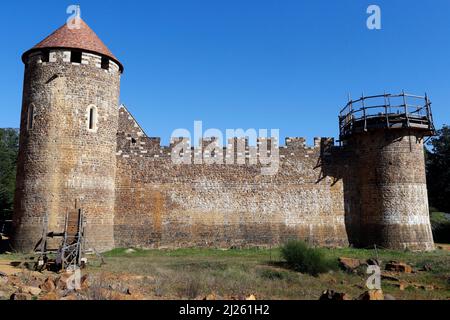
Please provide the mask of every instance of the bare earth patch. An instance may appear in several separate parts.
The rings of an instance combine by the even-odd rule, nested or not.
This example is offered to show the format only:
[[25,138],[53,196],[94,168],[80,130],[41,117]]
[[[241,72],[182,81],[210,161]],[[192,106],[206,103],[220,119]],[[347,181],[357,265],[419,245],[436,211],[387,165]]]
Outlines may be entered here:
[[7,275],[12,275],[16,273],[21,271],[21,269],[13,266],[12,267],[11,262],[14,260],[6,259],[0,256],[0,273],[3,273]]

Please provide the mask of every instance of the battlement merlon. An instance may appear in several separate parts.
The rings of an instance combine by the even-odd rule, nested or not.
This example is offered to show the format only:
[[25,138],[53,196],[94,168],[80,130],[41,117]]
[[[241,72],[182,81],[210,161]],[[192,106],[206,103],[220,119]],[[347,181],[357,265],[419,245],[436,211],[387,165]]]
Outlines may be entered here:
[[[220,148],[222,144],[224,152],[230,149],[246,151],[249,151],[251,148],[271,150],[275,145],[282,149],[286,149],[291,152],[309,150],[319,150],[325,146],[329,147],[334,145],[334,138],[326,137],[315,137],[312,146],[307,145],[305,137],[289,137],[285,138],[285,145],[280,147],[279,142],[272,137],[258,137],[255,146],[251,145],[248,137],[237,137],[229,138],[226,142],[217,137],[205,137],[199,139],[198,146],[202,146],[202,149],[215,147]],[[132,146],[140,148],[144,150],[150,149],[154,151],[159,148],[160,153],[169,152],[180,143],[187,143],[193,149],[195,149],[192,140],[186,137],[172,137],[169,146],[161,146],[161,138],[157,137],[149,137],[124,104],[119,107],[119,122],[118,137],[122,139],[126,139]],[[124,144],[118,142],[118,148],[123,150]],[[127,153],[124,149],[120,154]]]

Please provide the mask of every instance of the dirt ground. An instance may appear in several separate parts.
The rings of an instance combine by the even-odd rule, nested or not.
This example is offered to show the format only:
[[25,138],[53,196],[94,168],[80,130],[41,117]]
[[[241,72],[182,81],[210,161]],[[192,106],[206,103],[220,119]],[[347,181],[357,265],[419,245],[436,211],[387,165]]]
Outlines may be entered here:
[[[30,256],[14,255],[0,255],[0,271],[12,277],[13,286],[2,290],[8,294],[13,294],[13,288],[31,284],[40,288],[45,281],[52,281],[58,288],[51,293],[44,291],[31,298],[52,300],[59,299],[127,300],[158,299],[273,299],[317,300],[325,290],[332,290],[346,294],[354,300],[367,290],[366,285],[367,275],[364,270],[345,271],[341,269],[328,272],[315,277],[290,270],[283,263],[279,249],[240,249],[232,250],[210,249],[151,250],[133,249],[116,249],[104,254],[105,264],[100,265],[100,260],[95,256],[88,256],[88,267],[82,271],[85,280],[83,290],[74,293],[65,290],[60,278],[65,276],[46,272],[42,274],[11,266],[11,262],[25,261]],[[450,245],[438,245],[439,249],[433,252],[425,253],[402,252],[385,250],[335,249],[322,249],[328,258],[338,261],[339,256],[357,259],[377,258],[382,261],[382,288],[384,293],[397,300],[450,300]],[[392,260],[405,262],[412,267],[412,273],[385,271],[386,263]]]
[[21,270],[11,265],[12,260],[7,259],[3,258],[0,255],[0,272],[4,273],[7,275],[12,275]]

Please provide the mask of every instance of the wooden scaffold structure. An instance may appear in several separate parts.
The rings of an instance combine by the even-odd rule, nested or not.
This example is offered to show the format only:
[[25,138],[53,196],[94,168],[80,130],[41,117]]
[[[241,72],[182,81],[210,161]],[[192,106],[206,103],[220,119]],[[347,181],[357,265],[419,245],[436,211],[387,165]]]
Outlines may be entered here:
[[[83,267],[83,257],[85,250],[85,220],[83,210],[76,205],[74,210],[69,210],[66,214],[63,232],[57,233],[52,231],[48,232],[48,214],[46,215],[43,226],[42,237],[35,247],[35,252],[38,256],[35,269],[39,271],[46,269],[55,269],[55,271],[64,270],[74,270]],[[56,255],[56,260],[48,259],[51,254]],[[58,247],[53,246],[58,242],[52,239],[61,239]]]

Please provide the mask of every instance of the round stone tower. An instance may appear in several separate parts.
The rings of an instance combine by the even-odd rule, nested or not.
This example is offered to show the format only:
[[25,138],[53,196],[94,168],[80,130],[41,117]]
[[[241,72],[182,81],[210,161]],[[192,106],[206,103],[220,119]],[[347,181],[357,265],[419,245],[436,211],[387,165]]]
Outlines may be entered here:
[[346,219],[350,242],[359,247],[370,247],[376,246],[393,249],[433,250],[434,246],[429,217],[424,155],[424,137],[434,135],[434,129],[429,98],[403,94],[396,95],[387,94],[378,96],[364,97],[355,101],[350,101],[342,111],[340,117],[340,138],[349,154],[348,166],[349,170],[345,191],[347,214]]
[[120,83],[120,79],[123,68],[121,64],[83,20],[77,17],[78,21],[70,26],[66,24],[57,30],[22,56],[25,68],[17,181],[13,227],[14,231],[12,244],[18,251],[31,251],[41,238],[44,225],[51,232],[63,232],[66,214],[77,205],[84,213],[86,224],[86,246],[105,251],[114,247],[113,226],[115,197],[116,145]]

